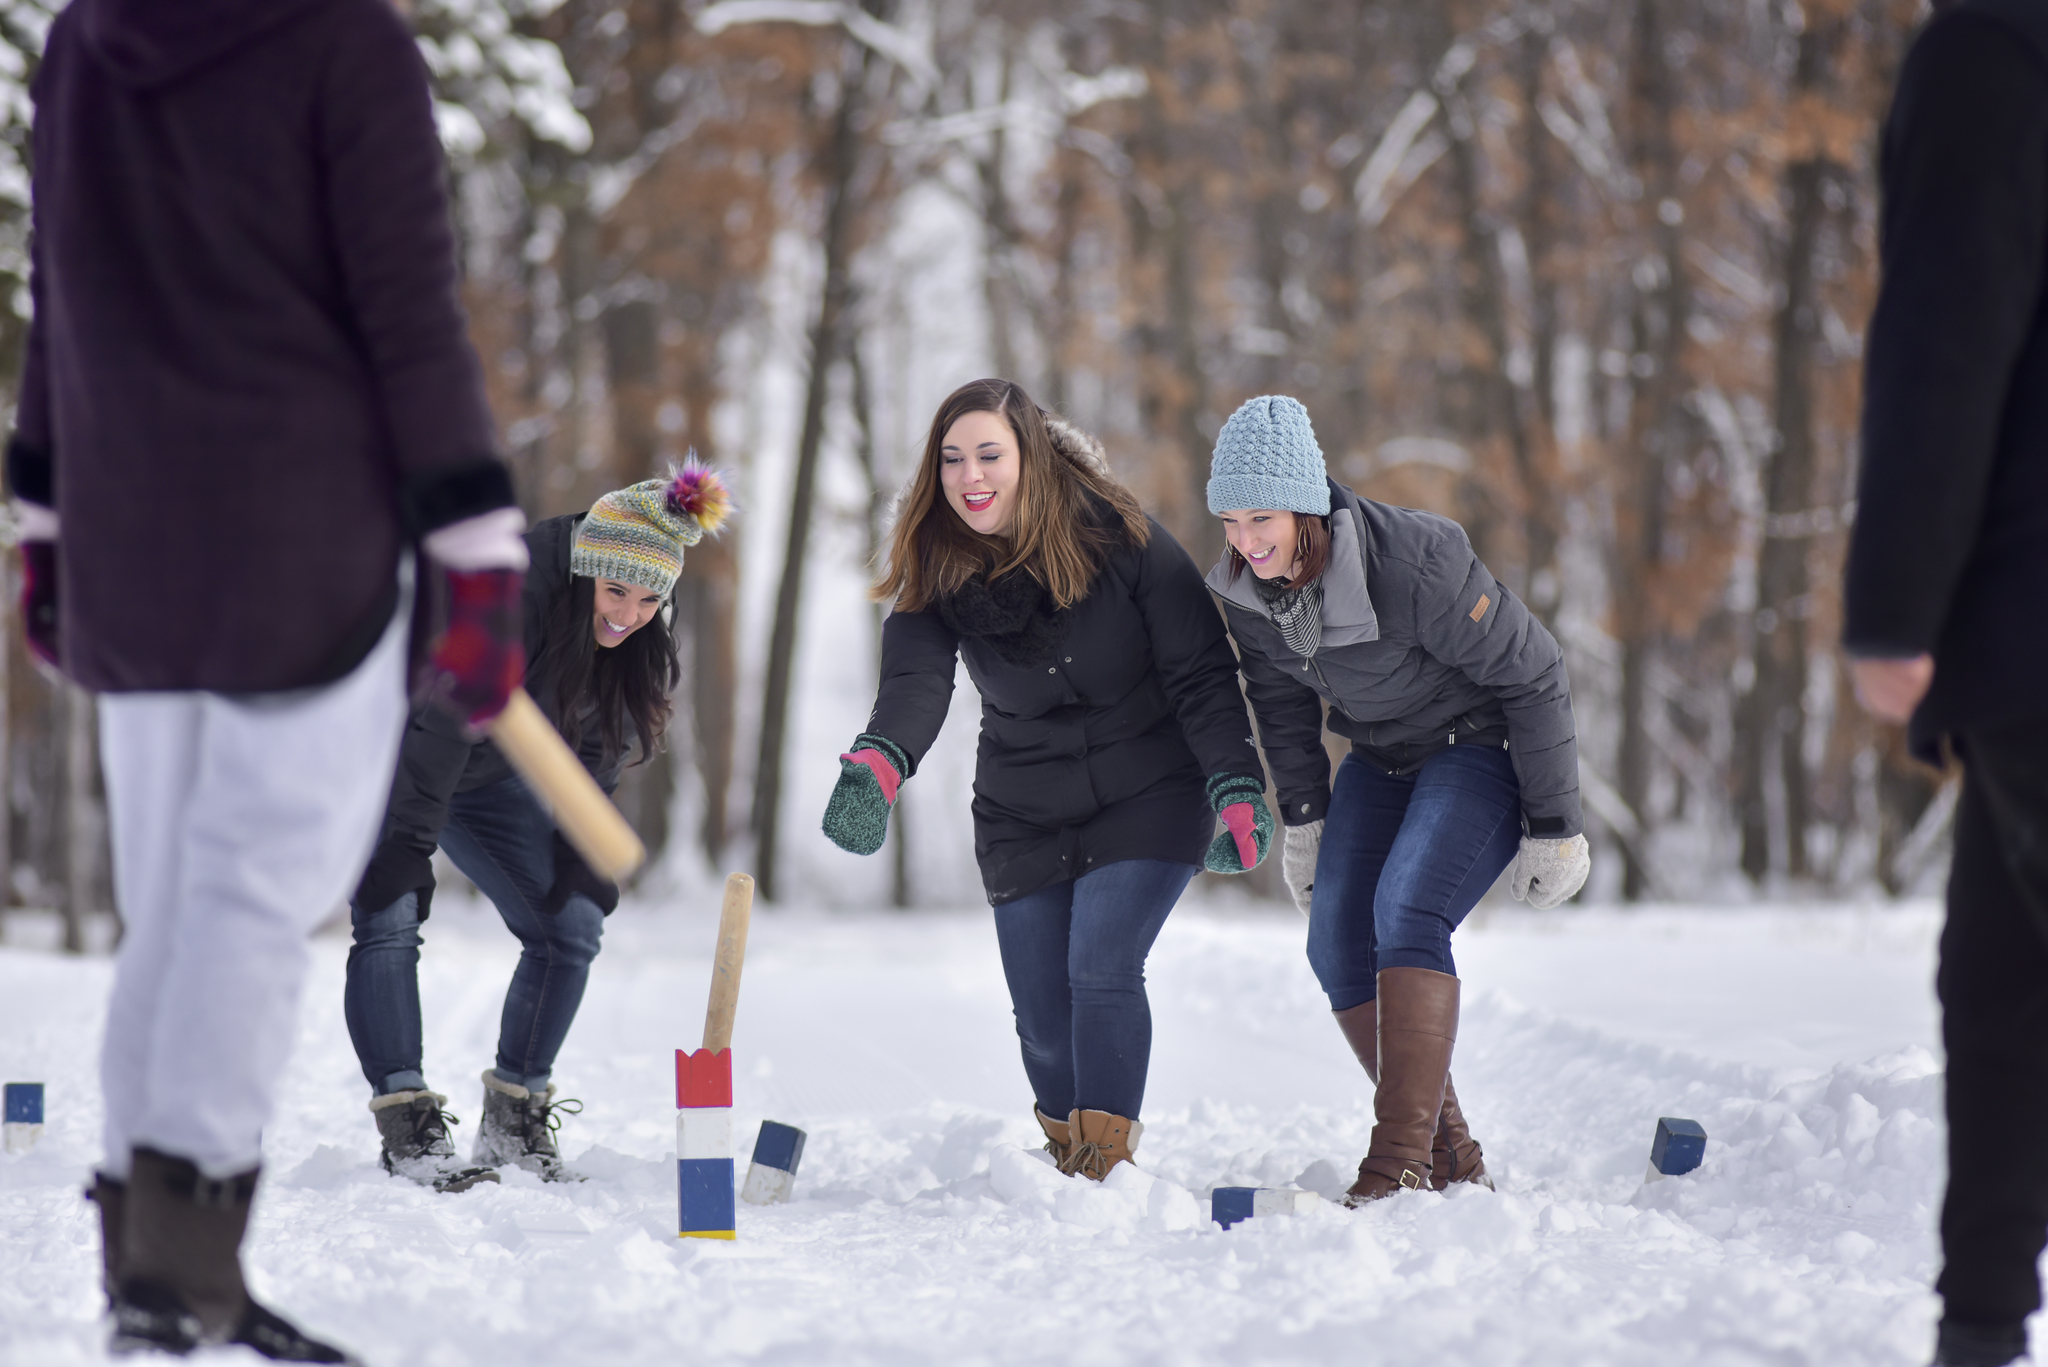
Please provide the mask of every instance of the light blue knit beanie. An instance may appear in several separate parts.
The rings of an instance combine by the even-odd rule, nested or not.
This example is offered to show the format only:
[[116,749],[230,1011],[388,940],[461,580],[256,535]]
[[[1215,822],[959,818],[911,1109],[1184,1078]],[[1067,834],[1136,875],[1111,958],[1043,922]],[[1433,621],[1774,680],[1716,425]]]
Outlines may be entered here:
[[1268,509],[1328,515],[1330,502],[1324,458],[1316,440],[1306,408],[1291,396],[1269,395],[1251,399],[1238,408],[1221,429],[1215,445],[1206,499],[1211,513],[1240,509]]

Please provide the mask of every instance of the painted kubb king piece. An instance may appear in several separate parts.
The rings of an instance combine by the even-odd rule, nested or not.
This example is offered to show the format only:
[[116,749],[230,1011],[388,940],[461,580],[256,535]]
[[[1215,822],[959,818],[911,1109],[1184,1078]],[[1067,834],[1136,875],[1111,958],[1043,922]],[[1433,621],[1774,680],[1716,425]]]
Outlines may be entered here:
[[749,875],[738,873],[727,876],[711,983],[707,999],[703,1047],[693,1053],[677,1050],[677,1146],[680,1237],[736,1238],[735,1166],[731,1112],[733,1091],[731,1042],[750,922],[754,883]]
[[[512,1164],[550,1181],[577,1179],[561,1158],[556,1131],[582,1104],[557,1095],[552,1068],[577,1012],[618,886],[576,848],[509,758],[522,752],[502,723],[485,735],[441,710],[423,706],[406,726],[381,838],[351,902],[353,940],[344,993],[346,1021],[367,1081],[386,1171],[444,1192],[463,1191]],[[521,709],[569,777],[580,768],[604,795],[615,791],[626,764],[644,762],[662,745],[681,671],[668,603],[688,549],[721,527],[730,505],[727,490],[717,474],[692,462],[667,478],[646,480],[600,497],[588,512],[544,520],[525,535],[531,563],[512,623],[524,645],[530,700],[518,697],[507,721]],[[435,886],[432,857],[438,848],[488,897],[521,947],[501,1013],[496,1059],[482,1074],[482,1117],[469,1160],[456,1154],[446,1096],[427,1085],[417,967]]]
[[929,428],[923,459],[905,494],[886,573],[873,592],[893,607],[884,625],[879,692],[868,725],[848,749],[822,824],[829,839],[855,854],[879,850],[898,793],[938,735],[950,703],[957,661],[964,661],[983,701],[973,811],[978,861],[993,915],[1038,1121],[1060,1169],[1099,1180],[1136,1150],[1152,1030],[1142,966],[1167,916],[1196,871],[1245,872],[1265,858],[1272,828],[1263,779],[1224,630],[1186,553],[1115,478],[1096,439],[1040,409],[1016,384],[992,379],[967,384],[944,401]]
[[[1502,871],[1512,866],[1511,890],[1541,908],[1576,894],[1591,868],[1579,805],[1575,734],[1563,654],[1547,630],[1477,559],[1463,530],[1448,518],[1367,500],[1329,478],[1306,409],[1287,396],[1260,396],[1241,406],[1219,432],[1206,496],[1230,543],[1206,581],[1222,604],[1282,807],[1282,876],[1309,923],[1308,956],[1344,1035],[1375,1087],[1372,1143],[1346,1200],[1356,1205],[1404,1189],[1490,1182],[1449,1077],[1460,995],[1449,936]],[[1333,784],[1324,738],[1326,725],[1352,742]]]

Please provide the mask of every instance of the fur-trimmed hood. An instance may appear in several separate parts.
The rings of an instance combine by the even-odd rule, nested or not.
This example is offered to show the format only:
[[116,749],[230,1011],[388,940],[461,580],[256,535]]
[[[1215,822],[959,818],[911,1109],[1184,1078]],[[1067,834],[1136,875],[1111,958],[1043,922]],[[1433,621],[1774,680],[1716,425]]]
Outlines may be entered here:
[[1105,477],[1113,477],[1105,449],[1100,440],[1063,417],[1046,413],[1046,424],[1055,450],[1075,463],[1084,466]]

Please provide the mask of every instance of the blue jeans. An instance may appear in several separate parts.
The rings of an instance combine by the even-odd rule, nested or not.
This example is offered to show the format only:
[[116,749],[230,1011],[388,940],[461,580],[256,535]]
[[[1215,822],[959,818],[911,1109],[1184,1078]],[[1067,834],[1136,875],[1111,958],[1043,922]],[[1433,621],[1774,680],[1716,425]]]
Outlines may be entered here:
[[1098,1110],[1136,1120],[1143,1099],[1151,1040],[1151,1018],[1145,989],[1144,961],[1166,918],[1197,869],[1193,865],[1131,859],[1107,864],[1075,880],[1063,881],[994,908],[1001,959],[1013,1002],[1025,1070],[1041,1112],[1064,1121],[1073,1109]]
[[1375,999],[1378,970],[1411,966],[1455,975],[1449,936],[1517,854],[1521,834],[1519,783],[1506,749],[1473,744],[1446,748],[1408,775],[1392,776],[1355,753],[1345,758],[1336,775],[1315,873],[1307,954],[1334,1012]]
[[[522,948],[503,1006],[495,1067],[499,1079],[540,1092],[547,1087],[552,1066],[579,1007],[602,934],[603,912],[584,896],[573,896],[555,916],[540,909],[553,882],[552,820],[516,777],[453,798],[449,819],[439,837],[440,847],[492,902]],[[409,892],[385,909],[351,906],[353,943],[348,959],[344,1003],[348,1028],[367,1079],[377,1094],[424,1088],[422,1028],[417,972],[421,937],[416,895]]]

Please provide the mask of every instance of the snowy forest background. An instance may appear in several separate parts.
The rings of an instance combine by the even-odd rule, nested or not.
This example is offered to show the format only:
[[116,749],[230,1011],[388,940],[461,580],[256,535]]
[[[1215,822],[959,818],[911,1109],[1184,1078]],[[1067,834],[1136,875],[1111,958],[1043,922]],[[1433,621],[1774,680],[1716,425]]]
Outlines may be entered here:
[[[554,515],[696,452],[732,472],[742,512],[730,534],[691,551],[678,592],[690,666],[671,752],[632,773],[621,803],[660,854],[648,878],[682,887],[723,868],[753,868],[772,897],[833,904],[960,905],[979,900],[967,813],[975,706],[964,674],[947,734],[906,795],[888,850],[860,862],[815,834],[840,751],[868,714],[880,611],[862,597],[873,552],[936,402],[963,380],[1001,373],[1103,438],[1118,470],[1204,567],[1222,547],[1201,495],[1214,431],[1245,397],[1287,391],[1308,405],[1334,472],[1369,496],[1456,516],[1494,571],[1553,627],[1571,660],[1596,867],[1587,897],[1605,900],[1901,893],[1939,877],[1953,791],[1853,707],[1836,649],[1840,563],[1852,506],[1862,333],[1875,294],[1876,128],[1922,0],[719,0],[418,0],[411,8],[440,99],[474,333],[528,512]],[[72,944],[110,903],[89,700],[34,669],[9,626],[0,899],[65,912]],[[0,375],[13,379],[26,320],[27,88],[54,3],[0,0]]]

